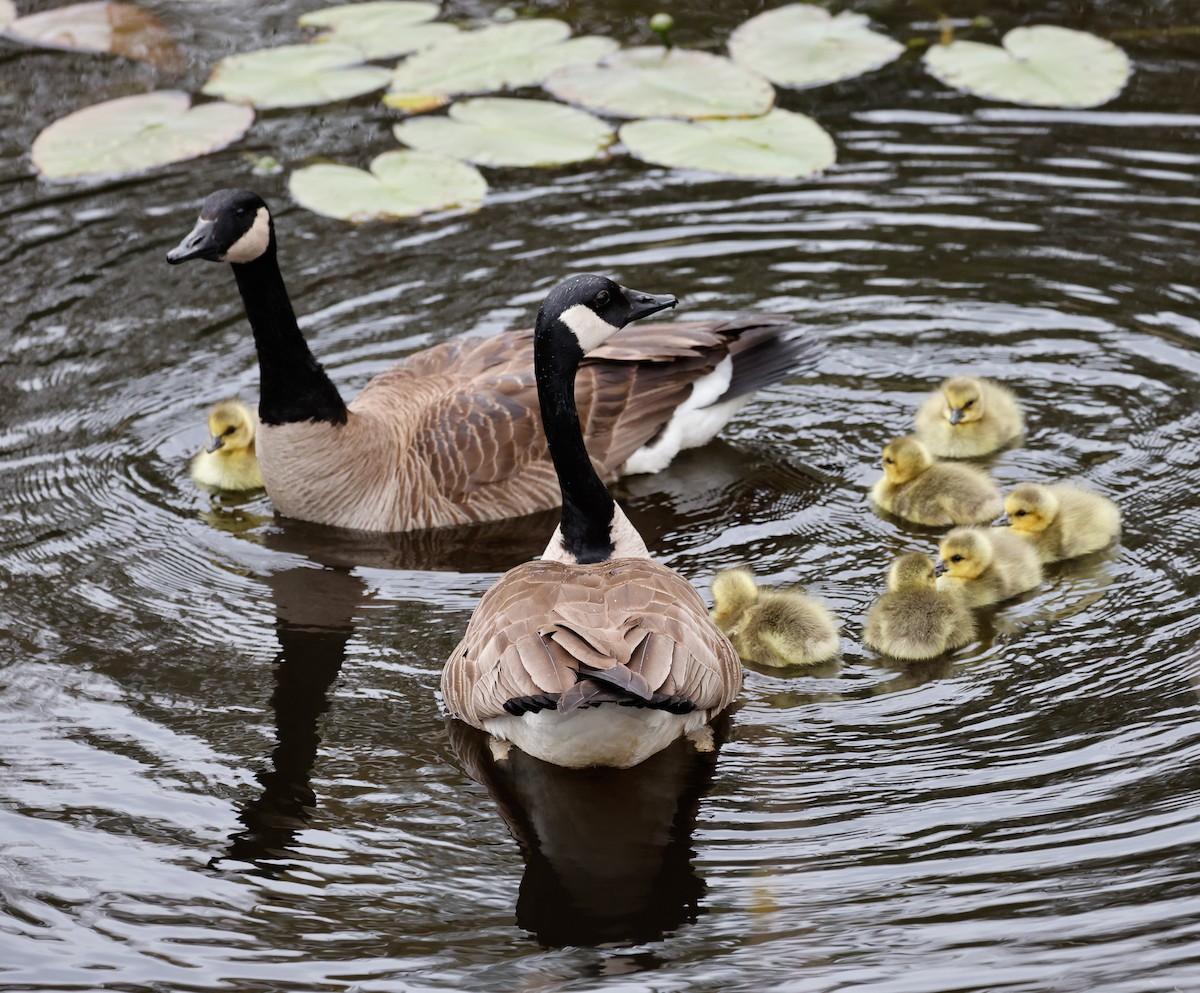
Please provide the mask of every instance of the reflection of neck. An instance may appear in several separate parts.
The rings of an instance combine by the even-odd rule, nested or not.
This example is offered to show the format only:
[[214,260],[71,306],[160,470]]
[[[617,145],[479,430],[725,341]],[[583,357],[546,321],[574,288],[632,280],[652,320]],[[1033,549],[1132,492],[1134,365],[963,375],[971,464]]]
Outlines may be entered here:
[[613,556],[614,546],[611,531],[615,508],[614,501],[590,460],[584,441],[574,394],[575,378],[583,353],[574,335],[557,319],[549,320],[539,314],[535,337],[535,369],[542,419],[552,460],[559,480],[562,497],[561,535],[564,547],[580,563],[602,562]]
[[304,421],[324,421],[334,424],[346,423],[347,409],[337,390],[309,349],[298,326],[276,258],[276,250],[273,237],[267,251],[255,260],[232,266],[254,336],[260,367],[260,395],[259,418],[265,424],[271,425]]

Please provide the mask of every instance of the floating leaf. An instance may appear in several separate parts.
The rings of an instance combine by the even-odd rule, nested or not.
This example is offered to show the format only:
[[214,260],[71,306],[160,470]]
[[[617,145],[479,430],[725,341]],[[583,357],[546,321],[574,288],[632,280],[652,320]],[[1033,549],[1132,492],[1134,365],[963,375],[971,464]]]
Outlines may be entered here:
[[391,151],[372,160],[369,172],[341,165],[319,164],[296,170],[289,179],[289,191],[300,205],[319,214],[352,221],[406,217],[453,207],[478,207],[486,193],[487,182],[473,166],[447,157],[409,151]]
[[616,137],[608,125],[588,113],[549,101],[503,98],[479,98],[454,104],[447,117],[419,118],[403,122],[393,129],[398,140],[422,151],[444,154],[487,166],[535,167],[579,162],[597,157]]
[[374,0],[367,2],[326,8],[303,15],[299,20],[300,26],[328,29],[315,40],[322,43],[333,42],[354,46],[368,60],[391,58],[411,53],[458,34],[458,28],[446,23],[429,23],[439,12],[438,4],[413,0]]
[[32,162],[46,178],[63,178],[125,175],[196,157],[224,148],[244,135],[255,117],[252,109],[220,102],[207,103],[190,108],[190,96],[180,91],[161,91],[117,99],[82,109],[47,126],[33,142]]
[[202,92],[264,109],[307,106],[352,98],[385,87],[391,72],[381,67],[364,66],[362,53],[352,46],[331,44],[317,45],[290,45],[229,56],[218,62]]
[[453,96],[458,94],[481,93],[540,84],[550,73],[567,66],[594,63],[616,49],[616,43],[608,39],[591,36],[569,39],[570,29],[565,23],[550,19],[533,19],[490,26],[477,31],[461,33],[413,55],[395,70],[386,104],[403,108],[417,97],[428,99],[429,95]]
[[601,112],[628,117],[669,117],[692,118],[758,116],[770,109],[774,100],[774,89],[762,76],[725,58],[703,52],[653,47],[640,47],[614,53],[597,66],[571,68],[556,73],[545,82],[546,89],[557,98]]
[[1100,106],[1119,95],[1130,74],[1130,63],[1124,51],[1113,43],[1086,32],[1046,25],[1016,28],[1002,38],[1002,47],[960,40],[931,48],[924,57],[927,70],[944,84],[985,99],[1042,107],[1083,108]]
[[792,87],[819,86],[854,77],[886,65],[904,52],[904,46],[885,36],[870,30],[868,17],[847,11],[832,17],[825,9],[807,4],[793,4],[760,14],[735,29],[729,40],[730,55],[734,60],[753,68],[777,84]]
[[701,169],[740,177],[763,178],[797,178],[815,174],[836,162],[836,151],[832,138],[815,121],[804,115],[777,108],[760,117],[709,121],[642,120],[625,123],[618,134],[631,153],[640,159],[657,165]]
[[[92,2],[56,8],[13,20],[7,27],[8,35],[30,44],[47,47],[107,53],[147,62],[163,68],[172,68],[180,65],[181,56],[174,40],[160,20],[136,6],[122,3]],[[6,22],[5,11],[0,7],[0,27]]]

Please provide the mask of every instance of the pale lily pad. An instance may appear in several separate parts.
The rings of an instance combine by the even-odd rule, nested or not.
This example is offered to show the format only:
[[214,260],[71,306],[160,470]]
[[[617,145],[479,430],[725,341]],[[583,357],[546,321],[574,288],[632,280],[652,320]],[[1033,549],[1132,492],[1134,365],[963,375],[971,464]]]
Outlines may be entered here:
[[289,191],[300,205],[318,214],[355,222],[404,217],[455,207],[476,208],[486,195],[487,185],[482,175],[472,166],[452,158],[411,151],[391,151],[372,160],[369,172],[341,165],[319,164],[296,170],[289,179]]
[[0,0],[0,30],[5,29],[10,23],[16,19],[17,15],[16,9],[11,0]]
[[390,77],[390,71],[384,68],[364,65],[362,53],[352,46],[329,43],[320,45],[290,45],[229,56],[218,62],[201,92],[264,109],[307,106],[348,99],[383,88]]
[[[151,14],[135,6],[123,3],[92,2],[55,8],[12,20],[6,30],[10,36],[30,44],[45,47],[106,53],[147,62],[163,68],[173,68],[180,64],[180,55],[176,43],[161,21]],[[6,21],[4,11],[0,8],[0,25]]]
[[755,178],[802,178],[828,168],[836,162],[836,149],[832,138],[814,120],[804,115],[777,108],[760,117],[722,120],[682,121],[665,119],[632,121],[622,126],[618,135],[632,154],[646,162],[673,167],[701,169],[733,176]]
[[551,19],[532,19],[490,26],[476,31],[460,33],[411,56],[395,70],[385,104],[410,110],[414,103],[427,103],[431,98],[473,93],[485,93],[540,84],[550,73],[567,66],[594,63],[616,49],[617,44],[609,39],[592,36],[569,39],[570,29],[565,23]]
[[46,178],[107,177],[130,174],[197,157],[223,148],[242,137],[255,119],[253,109],[216,101],[190,108],[190,96],[180,91],[161,91],[117,99],[82,109],[47,126],[34,141],[31,154],[34,165]]
[[300,26],[326,29],[316,40],[323,43],[332,42],[354,46],[366,60],[384,59],[409,54],[458,34],[458,28],[446,23],[430,23],[439,13],[438,4],[414,0],[374,0],[367,2],[326,8],[303,15],[299,20]]
[[871,30],[867,16],[845,11],[834,16],[824,9],[807,4],[793,4],[760,14],[735,29],[729,40],[730,55],[735,61],[753,68],[776,84],[792,87],[813,87],[851,78],[876,69],[892,61],[905,51],[905,47],[892,39]]
[[543,85],[554,97],[595,111],[626,117],[666,117],[695,118],[757,116],[767,113],[774,101],[774,89],[761,75],[720,56],[696,51],[641,47],[613,53],[598,66],[566,69],[554,74]]
[[573,163],[595,158],[614,140],[615,135],[607,124],[586,112],[548,101],[505,98],[478,98],[453,105],[447,117],[429,117],[412,119],[395,126],[394,133],[400,141],[422,151],[444,154],[486,166],[536,167]]
[[1121,92],[1130,74],[1130,62],[1124,51],[1113,43],[1086,32],[1046,25],[1016,28],[1002,38],[1003,47],[960,40],[932,47],[925,56],[925,67],[942,83],[985,99],[1041,107],[1070,108],[1090,108],[1109,102]]

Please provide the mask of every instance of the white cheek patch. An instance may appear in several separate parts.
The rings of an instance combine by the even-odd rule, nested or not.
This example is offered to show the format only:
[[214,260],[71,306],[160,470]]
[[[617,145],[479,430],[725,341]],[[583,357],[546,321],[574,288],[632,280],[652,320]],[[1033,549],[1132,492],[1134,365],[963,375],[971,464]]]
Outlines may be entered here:
[[270,217],[266,207],[260,207],[257,211],[252,225],[246,233],[241,236],[218,261],[231,263],[246,263],[258,258],[266,251],[270,240]]
[[582,349],[586,353],[600,346],[620,329],[604,320],[584,304],[575,304],[560,315],[560,319],[575,335]]

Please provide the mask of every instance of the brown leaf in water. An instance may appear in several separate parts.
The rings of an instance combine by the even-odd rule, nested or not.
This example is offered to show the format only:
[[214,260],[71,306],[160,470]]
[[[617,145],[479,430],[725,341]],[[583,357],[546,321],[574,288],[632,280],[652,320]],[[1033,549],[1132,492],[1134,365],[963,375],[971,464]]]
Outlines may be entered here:
[[52,9],[16,19],[8,26],[7,34],[33,45],[64,49],[107,53],[146,62],[168,71],[177,71],[183,67],[184,60],[174,39],[164,25],[153,15],[131,4],[102,2],[91,2]]

